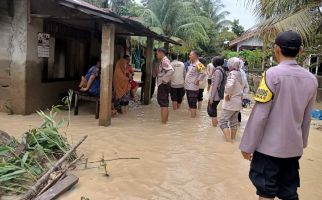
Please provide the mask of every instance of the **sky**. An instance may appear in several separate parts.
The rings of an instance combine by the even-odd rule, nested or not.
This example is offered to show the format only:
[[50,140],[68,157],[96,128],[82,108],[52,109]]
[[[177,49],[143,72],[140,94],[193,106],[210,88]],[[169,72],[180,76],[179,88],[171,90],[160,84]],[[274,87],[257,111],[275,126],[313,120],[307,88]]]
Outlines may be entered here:
[[246,8],[245,5],[245,1],[247,0],[222,0],[222,1],[225,6],[224,10],[226,10],[230,12],[230,15],[226,18],[230,20],[239,19],[241,25],[244,26],[245,30],[249,29],[250,28],[256,24],[256,18],[253,14],[252,12],[253,12],[252,8]]

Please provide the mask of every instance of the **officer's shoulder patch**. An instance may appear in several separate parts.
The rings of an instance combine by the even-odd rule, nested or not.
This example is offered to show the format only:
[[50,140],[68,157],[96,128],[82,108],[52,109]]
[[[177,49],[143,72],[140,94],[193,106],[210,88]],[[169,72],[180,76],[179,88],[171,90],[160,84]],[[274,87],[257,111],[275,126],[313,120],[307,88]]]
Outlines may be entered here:
[[273,94],[272,92],[267,85],[266,80],[266,74],[264,71],[263,76],[263,77],[256,92],[254,100],[261,103],[266,103],[272,100],[273,98]]

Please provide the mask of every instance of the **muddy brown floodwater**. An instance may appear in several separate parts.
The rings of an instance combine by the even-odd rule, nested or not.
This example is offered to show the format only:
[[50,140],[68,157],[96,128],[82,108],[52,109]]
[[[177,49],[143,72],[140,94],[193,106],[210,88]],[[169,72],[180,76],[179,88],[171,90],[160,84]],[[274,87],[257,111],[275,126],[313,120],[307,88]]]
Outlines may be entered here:
[[[98,126],[98,121],[94,119],[94,105],[81,105],[80,116],[72,116],[71,126],[68,131],[68,136],[75,142],[87,133],[89,137],[80,147],[77,153],[84,154],[91,161],[101,160],[102,154],[107,159],[123,157],[136,157],[140,160],[119,160],[108,162],[107,170],[111,177],[105,176],[104,170],[95,168],[86,170],[81,170],[85,167],[80,165],[74,173],[80,178],[79,183],[71,190],[59,198],[63,200],[80,200],[82,196],[94,200],[203,200],[256,200],[255,190],[248,179],[249,162],[242,159],[238,147],[241,135],[239,132],[238,141],[234,144],[225,143],[220,130],[210,126],[210,121],[204,108],[198,115],[198,119],[190,119],[185,103],[182,110],[176,112],[171,111],[169,125],[160,125],[159,109],[154,98],[151,105],[147,106],[135,105],[127,115],[118,115],[112,122],[112,126],[107,128]],[[308,200],[322,200],[322,131],[314,128],[322,124],[314,121],[309,141],[309,146],[301,160],[301,187],[299,191],[301,199]],[[1,129],[19,138],[27,129],[40,125],[40,118],[35,114],[28,116],[8,115],[0,113]],[[243,111],[243,120],[241,129],[243,129],[250,110]],[[63,111],[60,116],[67,117],[67,112]],[[95,167],[99,164],[92,164],[87,167]]]

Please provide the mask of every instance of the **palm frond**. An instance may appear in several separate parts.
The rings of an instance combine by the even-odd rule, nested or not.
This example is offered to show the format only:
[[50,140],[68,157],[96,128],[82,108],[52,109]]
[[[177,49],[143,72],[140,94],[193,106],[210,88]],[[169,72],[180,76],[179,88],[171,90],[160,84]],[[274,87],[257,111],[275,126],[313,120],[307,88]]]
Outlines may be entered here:
[[293,30],[299,32],[303,38],[305,43],[308,43],[314,36],[319,26],[322,22],[322,15],[319,9],[322,5],[322,0],[273,0],[275,1],[267,0],[248,0],[247,3],[248,6],[255,6],[255,9],[254,13],[258,16],[259,22],[257,26],[259,33],[268,37],[275,37],[278,32],[289,30]]
[[199,23],[199,24],[204,26],[205,27],[210,26],[212,24],[212,20],[206,17],[200,16],[190,16],[188,17],[183,19],[178,23],[179,25],[187,23]]
[[223,20],[219,22],[218,21],[217,26],[221,27],[225,27],[230,26],[232,25],[232,21],[228,20]]
[[293,30],[299,32],[303,38],[306,43],[310,40],[315,33],[317,28],[317,24],[321,23],[322,18],[316,18],[316,11],[314,7],[308,6],[294,12],[290,11],[291,13],[287,12],[269,18],[269,19],[265,20],[258,25],[260,31],[264,34],[268,34],[274,37],[276,33],[289,30]]
[[161,27],[161,23],[158,18],[153,11],[149,9],[145,9],[141,15],[141,16],[144,20],[144,24],[147,26],[152,27]]
[[207,43],[209,40],[209,39],[208,35],[203,26],[199,23],[188,23],[178,27],[177,30],[176,35],[180,36],[186,39],[184,40],[188,43],[195,43],[199,41],[203,43]]

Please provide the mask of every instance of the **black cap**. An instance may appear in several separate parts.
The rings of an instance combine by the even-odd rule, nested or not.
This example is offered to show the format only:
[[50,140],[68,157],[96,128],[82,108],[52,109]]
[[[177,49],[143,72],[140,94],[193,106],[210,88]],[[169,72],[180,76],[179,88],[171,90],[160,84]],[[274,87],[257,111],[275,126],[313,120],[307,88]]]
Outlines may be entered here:
[[275,41],[275,45],[276,44],[282,48],[293,49],[298,49],[300,48],[302,44],[302,40],[300,34],[296,33],[298,32],[290,31],[285,31],[287,32],[283,32],[278,35]]
[[165,54],[167,54],[167,50],[165,48],[161,47],[162,48],[158,48],[157,51],[162,52]]
[[208,64],[207,63],[207,60],[203,57],[199,57],[199,61],[204,65]]

